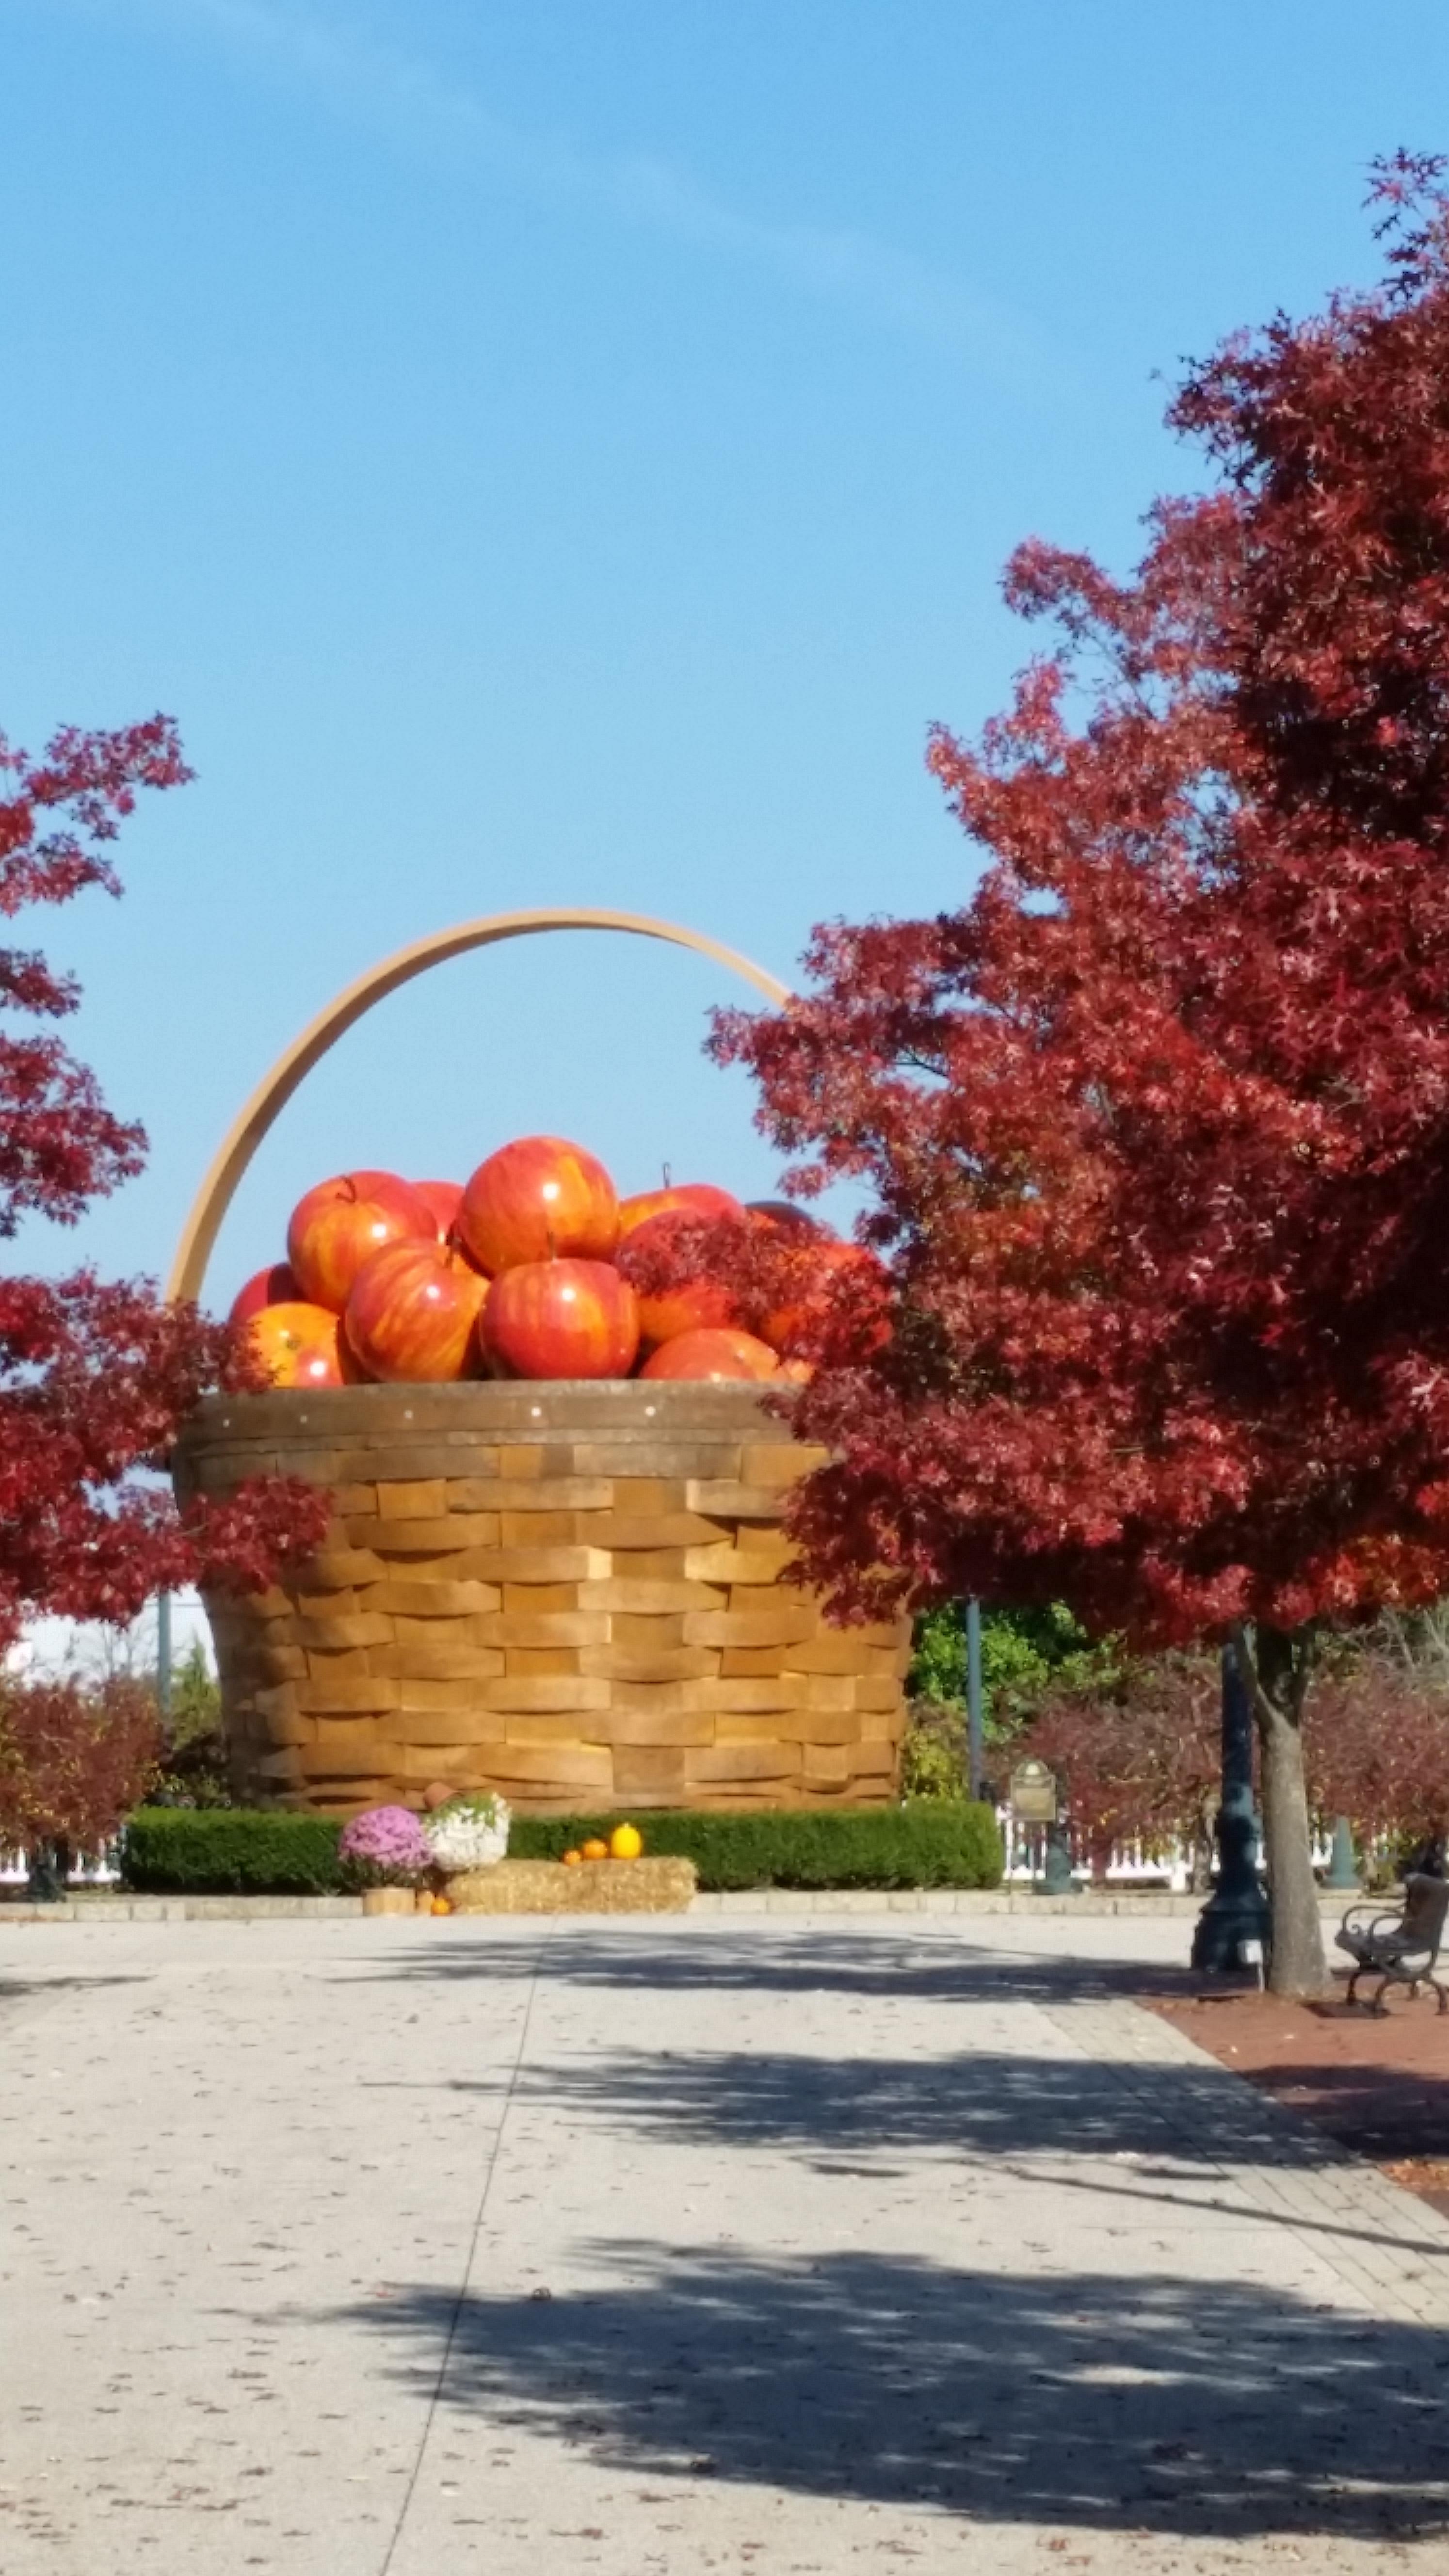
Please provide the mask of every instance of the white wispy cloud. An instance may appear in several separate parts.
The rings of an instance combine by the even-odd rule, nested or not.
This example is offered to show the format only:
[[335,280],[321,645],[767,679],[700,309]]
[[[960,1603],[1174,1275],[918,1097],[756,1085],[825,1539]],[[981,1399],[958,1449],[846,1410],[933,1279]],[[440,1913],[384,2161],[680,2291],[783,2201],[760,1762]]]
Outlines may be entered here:
[[947,346],[994,372],[1040,376],[1045,356],[1039,344],[996,305],[924,263],[856,229],[767,220],[728,202],[674,160],[646,155],[600,153],[500,120],[480,97],[416,53],[383,41],[347,17],[287,6],[280,0],[80,0],[108,17],[210,40],[236,59],[252,58],[308,89],[329,108],[411,150],[471,162],[495,180],[544,205],[568,204],[753,264],[813,295],[854,307],[879,322]]

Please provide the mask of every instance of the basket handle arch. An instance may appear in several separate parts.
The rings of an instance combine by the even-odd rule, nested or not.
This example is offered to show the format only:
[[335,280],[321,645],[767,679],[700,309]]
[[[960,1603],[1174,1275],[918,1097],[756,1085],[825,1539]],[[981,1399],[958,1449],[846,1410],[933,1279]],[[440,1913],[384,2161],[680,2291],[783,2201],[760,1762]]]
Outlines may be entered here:
[[591,907],[545,907],[487,916],[432,934],[397,951],[355,979],[326,1006],[279,1057],[246,1102],[215,1155],[191,1207],[174,1256],[165,1294],[172,1302],[198,1300],[216,1239],[236,1192],[258,1148],[294,1091],[338,1039],[381,1000],[430,968],[468,952],[518,937],[572,930],[597,930],[656,939],[707,957],[742,978],[778,1008],[790,999],[789,987],[739,953],[704,934],[649,916]]

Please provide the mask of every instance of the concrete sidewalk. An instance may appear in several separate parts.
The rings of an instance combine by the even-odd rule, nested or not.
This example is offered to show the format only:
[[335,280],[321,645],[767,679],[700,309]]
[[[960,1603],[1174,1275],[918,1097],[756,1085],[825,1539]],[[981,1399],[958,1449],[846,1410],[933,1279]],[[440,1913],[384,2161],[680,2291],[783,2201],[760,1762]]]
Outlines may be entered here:
[[36,1926],[0,1952],[1,2567],[10,2576],[275,2570],[282,2576],[841,2569],[910,2560],[922,2570],[1004,2570],[1449,2569],[1442,2404],[1449,2359],[1449,2225],[1338,2153],[1122,1997],[1183,1951],[1180,1924],[876,1915],[829,1923],[711,1917],[629,1925],[336,1921]]

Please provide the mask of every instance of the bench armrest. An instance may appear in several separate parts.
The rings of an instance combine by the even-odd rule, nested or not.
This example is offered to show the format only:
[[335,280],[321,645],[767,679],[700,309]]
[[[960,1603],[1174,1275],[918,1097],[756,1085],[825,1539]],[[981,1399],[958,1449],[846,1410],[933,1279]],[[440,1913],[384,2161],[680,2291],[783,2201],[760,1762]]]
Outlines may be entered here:
[[[1340,1929],[1344,1931],[1354,1929],[1360,1938],[1370,1938],[1380,1931],[1398,1927],[1403,1922],[1403,1907],[1374,1912],[1371,1901],[1362,1901],[1349,1907],[1341,1919]],[[1358,1915],[1371,1918],[1365,1923],[1356,1925],[1355,1919]]]

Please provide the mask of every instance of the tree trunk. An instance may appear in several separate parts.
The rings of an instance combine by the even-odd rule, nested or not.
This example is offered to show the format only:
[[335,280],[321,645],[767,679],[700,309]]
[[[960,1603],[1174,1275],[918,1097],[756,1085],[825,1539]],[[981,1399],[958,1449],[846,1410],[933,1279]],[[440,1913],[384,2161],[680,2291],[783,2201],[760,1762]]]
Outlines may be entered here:
[[1267,1983],[1273,1993],[1288,1996],[1319,1996],[1329,1989],[1329,1976],[1320,1923],[1305,1778],[1301,1723],[1312,1658],[1312,1636],[1306,1628],[1291,1632],[1259,1626],[1245,1667],[1251,1674],[1261,1753],[1265,1841],[1272,1912],[1272,1937]]

